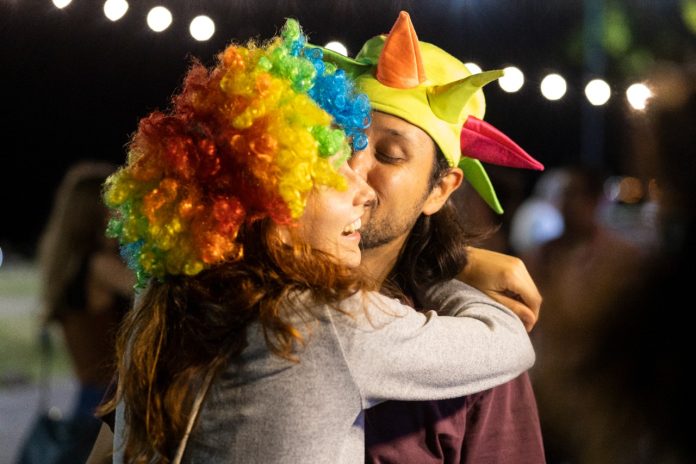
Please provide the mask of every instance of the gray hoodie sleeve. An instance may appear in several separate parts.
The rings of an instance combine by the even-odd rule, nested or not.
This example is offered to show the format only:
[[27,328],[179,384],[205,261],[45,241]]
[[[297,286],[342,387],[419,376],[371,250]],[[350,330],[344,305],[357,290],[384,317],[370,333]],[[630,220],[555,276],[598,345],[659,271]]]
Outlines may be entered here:
[[466,284],[456,281],[450,281],[431,288],[422,298],[425,306],[440,310],[441,315],[433,311],[422,313],[377,293],[358,294],[342,303],[342,308],[347,314],[329,312],[347,366],[361,394],[363,407],[367,408],[387,399],[410,400],[433,400],[462,396],[494,387],[514,378],[532,366],[535,356],[531,343],[523,325],[512,312]]

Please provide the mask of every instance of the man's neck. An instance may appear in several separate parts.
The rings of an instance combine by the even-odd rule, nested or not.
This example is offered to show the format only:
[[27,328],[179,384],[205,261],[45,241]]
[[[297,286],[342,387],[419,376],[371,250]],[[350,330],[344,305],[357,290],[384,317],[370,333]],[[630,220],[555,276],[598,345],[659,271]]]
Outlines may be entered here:
[[407,234],[386,244],[378,247],[362,250],[362,257],[361,264],[363,268],[367,273],[380,287],[394,267],[397,261],[404,243],[408,235]]

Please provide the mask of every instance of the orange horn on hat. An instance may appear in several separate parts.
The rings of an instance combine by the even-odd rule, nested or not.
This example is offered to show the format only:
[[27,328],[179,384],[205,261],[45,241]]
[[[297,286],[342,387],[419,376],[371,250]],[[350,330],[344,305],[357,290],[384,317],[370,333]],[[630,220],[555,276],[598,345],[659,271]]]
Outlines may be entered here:
[[376,79],[381,83],[389,87],[404,89],[417,87],[426,80],[425,72],[421,56],[418,38],[408,13],[402,11],[387,38],[377,63]]

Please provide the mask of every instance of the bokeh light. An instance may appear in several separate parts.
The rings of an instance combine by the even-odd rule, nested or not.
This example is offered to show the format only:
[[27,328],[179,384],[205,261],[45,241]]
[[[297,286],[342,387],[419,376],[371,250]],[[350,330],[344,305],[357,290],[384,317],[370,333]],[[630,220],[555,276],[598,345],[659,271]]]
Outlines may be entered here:
[[566,80],[559,74],[552,73],[544,77],[540,85],[542,95],[549,100],[554,101],[561,99],[566,94],[567,88]]
[[608,83],[601,79],[595,79],[590,81],[585,88],[585,95],[590,103],[595,106],[600,106],[606,104],[611,95],[611,89]]
[[473,74],[481,73],[482,72],[482,68],[478,65],[476,63],[470,62],[466,62],[468,63],[465,63],[466,68]]
[[126,0],[107,0],[103,6],[103,10],[105,15],[108,19],[112,21],[116,21],[122,18],[128,10],[129,6]]
[[332,41],[327,43],[324,47],[327,49],[331,50],[344,56],[348,56],[348,51],[344,44],[340,42],[336,41]]
[[199,15],[192,20],[190,24],[189,30],[192,37],[199,41],[206,41],[210,39],[213,35],[215,31],[215,25],[213,21],[210,17],[203,15]]
[[147,16],[147,23],[150,28],[156,32],[162,32],[170,26],[172,22],[172,15],[170,11],[166,8],[162,6],[156,6],[150,10]]
[[626,91],[626,96],[629,103],[633,109],[638,110],[643,110],[646,108],[648,100],[653,96],[652,92],[645,84],[641,83],[635,83],[628,87]]
[[502,90],[509,93],[513,93],[519,91],[524,84],[524,75],[520,69],[514,66],[511,66],[504,68],[504,75],[497,80]]
[[696,0],[681,0],[681,10],[682,18],[684,22],[687,27],[692,33],[696,34]]
[[72,0],[52,0],[53,3],[57,8],[62,9],[66,7],[70,4]]

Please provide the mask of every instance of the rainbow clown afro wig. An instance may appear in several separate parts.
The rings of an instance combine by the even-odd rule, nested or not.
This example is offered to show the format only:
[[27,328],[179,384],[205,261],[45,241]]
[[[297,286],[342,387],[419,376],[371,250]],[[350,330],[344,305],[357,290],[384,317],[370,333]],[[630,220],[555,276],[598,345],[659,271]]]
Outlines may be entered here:
[[269,218],[277,224],[289,224],[302,215],[309,192],[317,185],[345,188],[345,180],[335,169],[350,156],[351,148],[362,149],[368,143],[363,131],[369,123],[369,103],[365,96],[354,91],[352,83],[343,71],[324,61],[322,50],[306,48],[306,40],[296,20],[288,20],[277,37],[264,44],[231,45],[218,55],[216,65],[210,69],[195,63],[186,76],[180,93],[174,96],[170,112],[155,111],[141,120],[137,131],[130,142],[127,163],[107,180],[104,197],[113,214],[106,233],[119,239],[123,256],[134,271],[141,286],[150,278],[181,274],[194,275],[215,264],[240,258],[244,252],[236,237],[243,223]]

